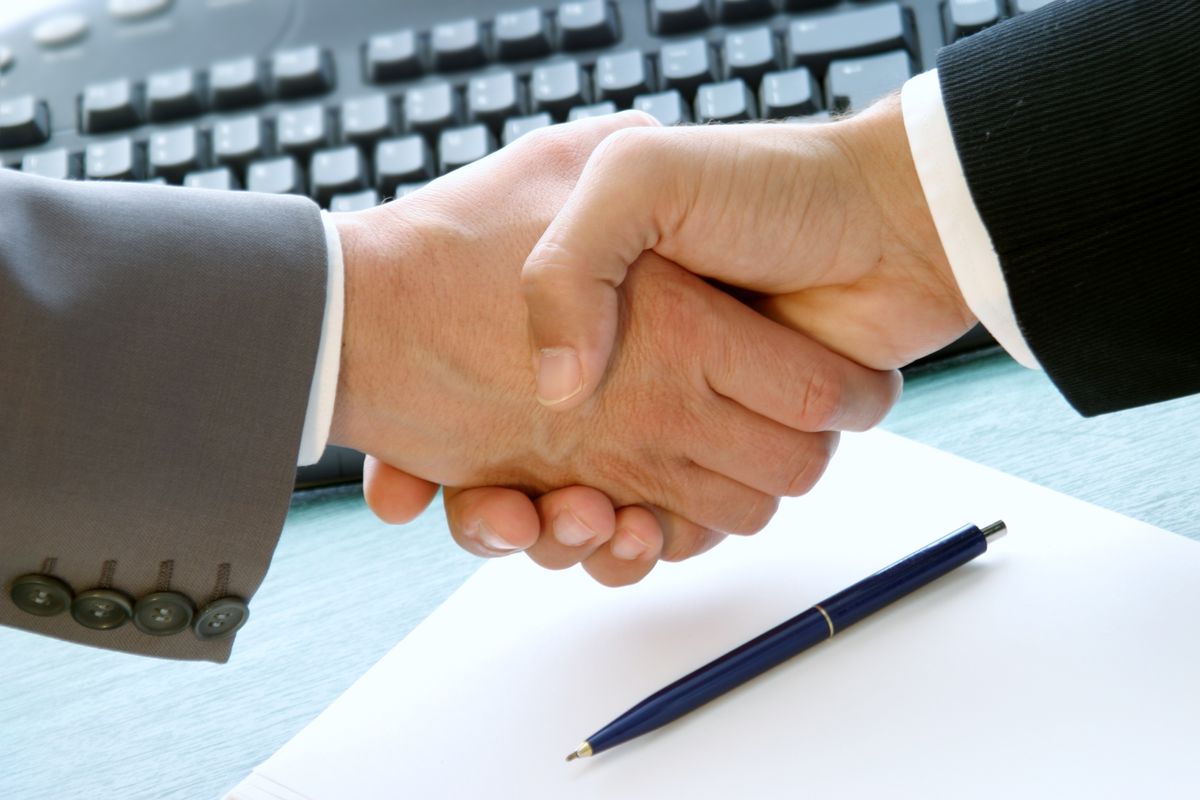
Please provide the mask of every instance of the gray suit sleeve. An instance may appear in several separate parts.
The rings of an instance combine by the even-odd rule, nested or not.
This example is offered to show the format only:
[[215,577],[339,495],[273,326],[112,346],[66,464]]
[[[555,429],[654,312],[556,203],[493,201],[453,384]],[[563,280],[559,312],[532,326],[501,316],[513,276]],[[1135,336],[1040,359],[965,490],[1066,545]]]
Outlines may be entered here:
[[[0,532],[0,623],[97,647],[177,659],[228,660],[232,637],[215,638],[238,621],[237,601],[248,601],[264,576],[286,515],[324,312],[327,263],[319,209],[307,199],[138,185],[49,181],[0,168]],[[197,634],[196,620],[218,623]],[[134,613],[124,617],[123,597]]]

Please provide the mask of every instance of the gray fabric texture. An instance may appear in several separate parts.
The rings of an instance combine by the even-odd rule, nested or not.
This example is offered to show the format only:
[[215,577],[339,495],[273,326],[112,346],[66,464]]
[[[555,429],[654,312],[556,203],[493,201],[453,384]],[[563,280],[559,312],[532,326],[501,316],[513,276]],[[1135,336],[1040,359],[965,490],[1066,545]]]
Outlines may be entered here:
[[250,599],[265,574],[286,514],[323,318],[326,286],[326,249],[319,209],[308,199],[143,185],[54,181],[0,169],[0,558],[0,623],[84,644],[161,657],[225,661],[231,642],[201,642],[190,632],[152,638],[129,624],[112,631],[89,631],[66,614],[44,619],[20,611],[9,597],[11,581],[22,574],[48,571],[78,592],[108,584],[136,599],[163,587],[187,595],[199,608],[221,593]]

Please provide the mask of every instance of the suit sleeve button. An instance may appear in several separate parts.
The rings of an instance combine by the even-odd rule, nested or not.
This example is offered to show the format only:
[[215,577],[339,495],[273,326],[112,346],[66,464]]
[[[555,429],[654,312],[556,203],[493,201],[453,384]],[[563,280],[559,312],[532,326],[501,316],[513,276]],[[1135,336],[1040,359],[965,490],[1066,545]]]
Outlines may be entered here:
[[175,634],[189,627],[195,614],[194,605],[187,597],[179,593],[166,591],[151,593],[138,600],[133,610],[133,621],[136,627],[144,633],[156,636],[167,636]]
[[85,627],[95,630],[108,630],[118,628],[128,622],[133,613],[133,604],[130,598],[121,592],[105,589],[94,589],[80,593],[71,604],[71,613],[76,622]]
[[203,608],[196,617],[193,626],[194,633],[200,640],[216,640],[228,638],[238,631],[248,619],[249,611],[245,602],[237,597],[230,596],[213,601]]
[[64,582],[50,576],[35,574],[29,574],[18,578],[13,582],[10,593],[12,599],[18,608],[30,614],[45,617],[58,615],[70,607],[72,600],[72,591]]

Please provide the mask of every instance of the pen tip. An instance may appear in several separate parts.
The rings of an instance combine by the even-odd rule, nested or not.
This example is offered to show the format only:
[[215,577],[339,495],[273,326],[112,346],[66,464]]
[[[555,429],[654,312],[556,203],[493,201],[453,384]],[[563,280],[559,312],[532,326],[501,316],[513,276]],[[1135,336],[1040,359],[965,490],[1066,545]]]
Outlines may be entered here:
[[585,741],[574,751],[566,757],[566,761],[570,762],[577,759],[591,756],[593,753],[590,742]]

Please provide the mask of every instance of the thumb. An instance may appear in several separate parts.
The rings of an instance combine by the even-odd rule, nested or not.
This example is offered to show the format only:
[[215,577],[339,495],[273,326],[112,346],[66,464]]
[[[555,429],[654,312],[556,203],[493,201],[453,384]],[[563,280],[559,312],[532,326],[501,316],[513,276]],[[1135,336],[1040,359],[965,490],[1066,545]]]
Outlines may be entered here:
[[529,318],[539,402],[560,411],[577,407],[593,394],[605,372],[616,337],[618,318],[617,288],[625,278],[629,265],[660,240],[660,220],[669,215],[663,203],[682,194],[670,185],[679,173],[654,155],[665,128],[635,127],[619,130],[605,138],[590,157],[575,188],[526,261],[520,276]]
[[438,485],[406,473],[371,456],[367,456],[364,463],[363,484],[364,497],[370,509],[383,521],[390,524],[402,524],[412,521],[429,505],[438,490]]

